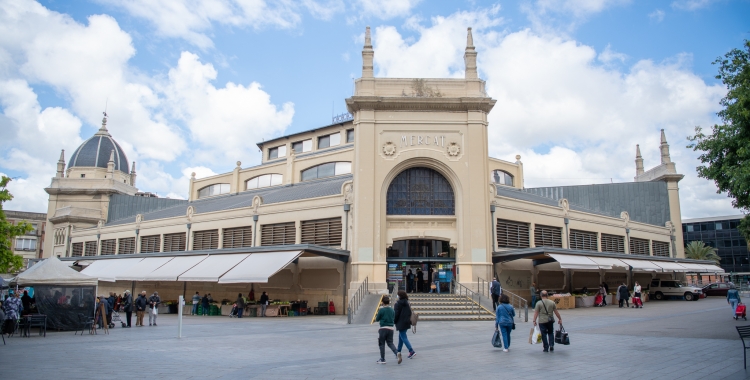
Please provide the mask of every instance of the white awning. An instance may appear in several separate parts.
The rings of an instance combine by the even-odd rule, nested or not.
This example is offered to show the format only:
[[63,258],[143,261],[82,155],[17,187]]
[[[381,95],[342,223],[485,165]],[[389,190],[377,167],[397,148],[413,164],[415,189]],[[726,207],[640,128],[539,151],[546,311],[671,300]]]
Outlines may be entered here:
[[141,281],[145,280],[145,276],[164,265],[173,259],[173,257],[148,257],[137,263],[125,271],[121,271],[119,275],[116,276],[116,280]]
[[220,254],[216,255],[211,255],[207,258],[177,278],[180,281],[193,281],[214,282],[218,282],[219,278],[248,257],[251,254]]
[[592,256],[586,256],[598,265],[600,269],[605,269],[610,270],[614,267],[627,268],[630,266],[629,265],[618,259],[602,257]]
[[647,260],[625,259],[619,259],[623,262],[627,264],[632,267],[634,271],[642,271],[657,272],[661,272],[662,268],[656,265],[652,262]]
[[246,259],[237,265],[219,279],[219,283],[267,283],[269,278],[284,268],[301,255],[303,251],[280,251],[276,252],[265,252],[252,254]]
[[672,262],[660,261],[653,261],[653,263],[662,268],[664,271],[669,272],[675,271],[678,272],[685,272],[689,271],[688,269],[681,265],[677,263]]
[[558,262],[561,268],[566,269],[590,269],[597,270],[599,269],[599,265],[588,257],[584,256],[557,254],[549,253],[548,255]]
[[97,277],[101,281],[113,282],[116,281],[117,275],[126,271],[132,266],[143,260],[143,258],[127,258],[123,259],[117,259],[97,260],[80,272],[93,277]]
[[701,273],[724,273],[725,271],[721,267],[714,265],[701,265],[704,267],[704,271]]
[[196,256],[184,256],[174,257],[173,259],[157,269],[143,276],[143,281],[177,281],[178,277],[207,258],[207,255],[198,255]]
[[706,272],[705,271],[707,266],[705,265],[690,263],[679,263],[679,264],[687,269],[687,272],[696,273]]

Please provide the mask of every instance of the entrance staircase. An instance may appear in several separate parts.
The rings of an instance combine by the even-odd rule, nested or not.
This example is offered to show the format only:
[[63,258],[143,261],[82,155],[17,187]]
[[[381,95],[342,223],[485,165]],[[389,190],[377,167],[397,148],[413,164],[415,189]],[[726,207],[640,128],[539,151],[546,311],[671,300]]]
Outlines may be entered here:
[[409,293],[409,301],[414,311],[419,314],[419,321],[493,321],[495,318],[494,314],[467,296],[452,294],[418,293]]

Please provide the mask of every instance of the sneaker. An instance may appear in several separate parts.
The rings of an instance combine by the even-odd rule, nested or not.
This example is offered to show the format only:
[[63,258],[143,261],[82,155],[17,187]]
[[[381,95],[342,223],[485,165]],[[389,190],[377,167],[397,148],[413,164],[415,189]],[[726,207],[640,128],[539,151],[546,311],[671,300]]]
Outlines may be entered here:
[[550,347],[549,350],[550,352],[554,352],[554,347]]
[[157,326],[156,322],[155,324],[154,322],[153,326]]
[[503,349],[503,352],[508,352],[508,349]]
[[150,322],[149,326],[153,326],[152,325]]
[[416,352],[412,351],[408,356],[408,359],[412,359],[416,356]]
[[397,363],[400,364],[401,364],[402,360],[402,356],[401,352],[398,352],[396,356],[397,356]]
[[386,361],[383,359],[379,359],[379,360],[375,362],[378,364],[386,364]]
[[547,353],[548,351],[549,353],[548,349],[543,349],[543,352]]

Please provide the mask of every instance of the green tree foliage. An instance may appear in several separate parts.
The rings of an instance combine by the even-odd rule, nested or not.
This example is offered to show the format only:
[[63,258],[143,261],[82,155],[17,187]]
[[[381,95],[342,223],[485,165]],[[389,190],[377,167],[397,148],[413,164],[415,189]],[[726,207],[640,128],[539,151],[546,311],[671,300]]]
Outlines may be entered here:
[[14,240],[16,236],[20,236],[30,232],[33,228],[28,222],[21,222],[14,225],[7,221],[3,208],[4,203],[13,199],[13,195],[5,188],[11,179],[5,176],[0,179],[0,272],[6,273],[20,270],[23,266],[23,261],[22,257],[14,254],[12,250]]
[[[719,192],[725,192],[733,199],[732,205],[740,210],[750,211],[750,41],[745,40],[743,49],[734,49],[713,62],[719,66],[717,78],[726,85],[728,92],[720,103],[724,108],[717,114],[724,124],[712,126],[711,135],[706,135],[700,127],[696,127],[694,136],[687,137],[692,143],[687,147],[702,152],[699,159],[703,165],[697,167],[698,176],[715,181]],[[750,242],[750,214],[744,218],[741,230],[746,239]]]
[[686,258],[698,260],[709,260],[714,261],[718,264],[720,261],[720,257],[716,254],[717,250],[709,246],[706,246],[704,242],[700,241],[693,241],[685,246],[685,252]]

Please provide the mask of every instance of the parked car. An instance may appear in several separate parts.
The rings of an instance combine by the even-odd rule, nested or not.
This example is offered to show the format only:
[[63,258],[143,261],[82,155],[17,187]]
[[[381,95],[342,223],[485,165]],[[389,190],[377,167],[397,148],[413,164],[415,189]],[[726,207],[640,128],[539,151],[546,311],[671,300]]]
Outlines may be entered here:
[[726,283],[710,283],[712,284],[705,285],[702,289],[703,293],[707,296],[719,296],[726,297],[727,293],[729,289],[729,285]]
[[694,301],[699,299],[702,293],[702,289],[695,287],[682,285],[679,281],[671,280],[653,279],[650,285],[649,294],[650,299],[661,300],[665,299],[671,296],[684,297],[686,301]]

